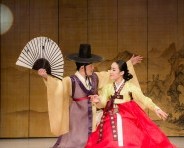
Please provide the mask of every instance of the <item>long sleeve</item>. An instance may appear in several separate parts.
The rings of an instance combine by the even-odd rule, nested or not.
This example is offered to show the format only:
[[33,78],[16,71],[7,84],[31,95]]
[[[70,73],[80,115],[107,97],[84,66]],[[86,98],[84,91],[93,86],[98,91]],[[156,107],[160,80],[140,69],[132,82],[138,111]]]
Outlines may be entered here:
[[142,107],[145,106],[143,107],[148,108],[153,111],[154,111],[155,108],[160,108],[154,103],[153,103],[152,99],[146,96],[142,93],[141,89],[134,85],[130,83],[126,86],[128,86],[127,90],[129,90],[129,92],[132,92],[133,99]]
[[49,119],[50,123],[51,131],[53,134],[58,136],[67,133],[69,130],[69,106],[71,98],[71,81],[69,77],[65,77],[62,81],[57,79],[50,76],[48,76],[46,84],[47,88],[48,109],[49,115]]
[[95,105],[97,106],[95,107],[100,108],[104,108],[106,105],[107,101],[108,101],[110,96],[114,94],[113,87],[112,88],[112,83],[108,84],[102,88],[102,90],[99,95],[100,95],[100,103]]
[[135,72],[134,67],[131,61],[130,60],[126,62],[127,64],[127,68],[128,66],[129,73],[133,75],[133,78],[129,80],[129,81],[135,85],[139,88],[141,89],[137,76]]
[[113,82],[112,81],[110,78],[110,71],[103,71],[101,72],[95,72],[97,75],[99,80],[98,85],[98,89],[100,90],[106,85]]

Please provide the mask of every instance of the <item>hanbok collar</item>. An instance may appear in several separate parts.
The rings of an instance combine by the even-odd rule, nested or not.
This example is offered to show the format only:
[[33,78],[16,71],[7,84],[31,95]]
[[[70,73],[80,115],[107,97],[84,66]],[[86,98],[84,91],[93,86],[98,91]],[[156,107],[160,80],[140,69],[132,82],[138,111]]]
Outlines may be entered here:
[[86,79],[77,71],[75,74],[86,88],[88,90],[92,89],[91,88],[91,85],[90,85],[88,80],[84,80]]
[[118,91],[121,86],[125,81],[124,79],[123,79],[120,84],[118,84],[115,82],[114,81],[116,88],[115,92],[116,91]]

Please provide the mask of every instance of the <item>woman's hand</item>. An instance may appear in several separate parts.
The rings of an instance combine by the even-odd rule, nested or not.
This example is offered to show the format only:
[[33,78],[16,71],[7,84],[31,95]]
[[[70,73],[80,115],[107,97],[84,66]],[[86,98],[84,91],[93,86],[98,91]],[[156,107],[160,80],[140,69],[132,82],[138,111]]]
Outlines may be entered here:
[[142,63],[141,62],[143,59],[143,57],[139,55],[137,56],[133,55],[130,59],[130,60],[132,63],[134,65],[138,63]]
[[42,77],[47,79],[47,73],[45,69],[42,68],[38,70],[38,75],[42,76]]
[[166,120],[168,116],[169,115],[162,110],[163,109],[158,108],[154,110],[156,111],[155,112],[160,119]]
[[99,103],[100,101],[99,96],[97,95],[91,95],[87,96],[90,97],[90,101],[93,103]]

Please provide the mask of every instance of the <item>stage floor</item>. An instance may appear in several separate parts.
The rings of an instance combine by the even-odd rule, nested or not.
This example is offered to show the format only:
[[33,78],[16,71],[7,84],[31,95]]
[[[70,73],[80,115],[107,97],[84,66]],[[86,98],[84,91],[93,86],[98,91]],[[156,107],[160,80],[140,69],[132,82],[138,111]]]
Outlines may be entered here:
[[[54,143],[56,140],[56,138],[31,138],[27,139],[0,139],[0,148],[51,148],[51,147]],[[184,137],[169,137],[170,141],[178,147],[176,148],[184,148]]]

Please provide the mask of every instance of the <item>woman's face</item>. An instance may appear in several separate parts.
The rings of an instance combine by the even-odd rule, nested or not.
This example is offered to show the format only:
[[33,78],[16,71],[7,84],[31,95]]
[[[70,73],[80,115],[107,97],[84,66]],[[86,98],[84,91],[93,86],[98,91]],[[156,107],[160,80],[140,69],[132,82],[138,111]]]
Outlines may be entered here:
[[120,72],[119,68],[116,62],[113,62],[111,66],[110,75],[110,79],[115,80],[116,81],[121,80],[124,78],[122,76],[124,72]]

